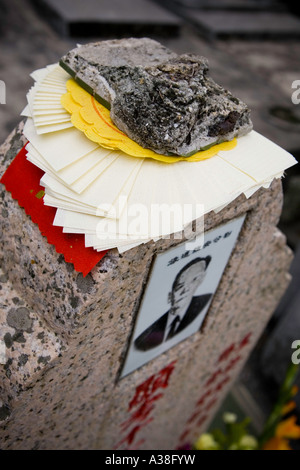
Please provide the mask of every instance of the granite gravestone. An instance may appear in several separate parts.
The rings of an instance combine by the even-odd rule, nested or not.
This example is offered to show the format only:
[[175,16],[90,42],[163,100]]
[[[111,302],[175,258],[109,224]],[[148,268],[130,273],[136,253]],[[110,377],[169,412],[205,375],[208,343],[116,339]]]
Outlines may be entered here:
[[[161,240],[136,247],[121,255],[115,250],[110,250],[86,278],[77,273],[47,241],[24,211],[5,189],[1,188],[1,339],[2,343],[0,373],[1,377],[0,436],[2,449],[174,449],[194,440],[206,428],[240,371],[290,281],[288,271],[292,256],[284,237],[276,227],[281,212],[282,200],[281,183],[276,179],[269,189],[261,189],[248,199],[241,195],[218,213],[211,212],[205,217],[204,232],[205,241],[213,244],[188,254],[183,240]],[[180,329],[178,322],[169,340],[171,318],[169,314],[162,339],[163,349],[153,356],[148,353],[157,347],[143,351],[147,342],[145,331],[171,309],[175,310],[182,321],[192,302],[200,307],[200,314]],[[24,144],[21,124],[1,147],[1,175]],[[155,273],[157,262],[170,270],[159,293],[163,298],[159,310],[147,311],[147,292],[152,292],[159,279]],[[129,367],[129,359],[135,343],[138,357],[145,353],[147,358]],[[177,297],[176,290],[185,283],[189,286],[186,296]],[[196,277],[193,268],[196,263],[198,267]],[[218,279],[211,280],[215,272]]]

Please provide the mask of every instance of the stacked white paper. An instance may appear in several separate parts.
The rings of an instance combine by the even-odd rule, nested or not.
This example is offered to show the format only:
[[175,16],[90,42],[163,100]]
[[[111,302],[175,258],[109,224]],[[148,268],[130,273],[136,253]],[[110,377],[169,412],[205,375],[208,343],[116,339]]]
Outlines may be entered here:
[[152,239],[156,240],[182,230],[193,221],[213,210],[218,212],[241,194],[249,197],[261,187],[269,187],[273,179],[282,177],[284,170],[297,163],[294,157],[258,133],[253,131],[246,136],[239,138],[236,148],[230,151],[221,151],[210,159],[194,163],[185,161],[171,164],[162,163],[151,159],[142,159],[131,157],[119,151],[108,150],[91,141],[72,125],[70,118],[60,103],[60,98],[66,91],[66,81],[71,77],[56,64],[32,73],[35,84],[28,94],[28,105],[23,114],[28,117],[24,133],[29,142],[27,149],[27,159],[46,172],[40,183],[45,187],[44,204],[57,208],[54,224],[63,227],[64,233],[83,233],[86,245],[100,251],[116,247],[121,252]]

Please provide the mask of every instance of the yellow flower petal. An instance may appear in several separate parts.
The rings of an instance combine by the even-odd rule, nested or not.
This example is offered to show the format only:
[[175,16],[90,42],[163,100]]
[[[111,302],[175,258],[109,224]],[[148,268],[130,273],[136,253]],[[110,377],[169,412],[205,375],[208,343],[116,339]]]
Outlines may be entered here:
[[242,437],[239,442],[239,447],[240,447],[246,450],[252,450],[256,449],[258,445],[258,441],[257,440],[254,436],[250,435],[246,435]]
[[127,135],[117,128],[111,119],[109,110],[96,101],[94,97],[78,85],[74,80],[70,79],[67,83],[67,88],[68,92],[62,96],[61,102],[63,106],[71,115],[71,120],[74,126],[81,131],[91,140],[103,147],[122,151],[131,156],[141,158],[150,158],[167,163],[174,163],[179,161],[198,162],[212,157],[220,151],[233,149],[238,144],[236,139],[216,145],[207,150],[198,152],[189,157],[181,156],[177,157],[161,155],[149,149],[144,148],[132,140]]
[[207,433],[203,433],[198,439],[195,444],[195,449],[198,450],[217,450],[219,446],[212,435]]
[[264,445],[262,450],[292,450],[292,449],[289,445],[289,443],[287,439],[276,437],[275,437],[271,439]]
[[283,408],[281,412],[282,415],[284,416],[288,414],[295,409],[297,405],[296,405],[295,401],[291,401],[287,403]]
[[223,415],[223,419],[224,423],[229,424],[231,424],[236,423],[236,422],[238,418],[236,414],[228,412],[225,412]]
[[300,426],[296,425],[297,417],[293,416],[279,423],[276,429],[276,437],[282,438],[295,439],[300,439]]

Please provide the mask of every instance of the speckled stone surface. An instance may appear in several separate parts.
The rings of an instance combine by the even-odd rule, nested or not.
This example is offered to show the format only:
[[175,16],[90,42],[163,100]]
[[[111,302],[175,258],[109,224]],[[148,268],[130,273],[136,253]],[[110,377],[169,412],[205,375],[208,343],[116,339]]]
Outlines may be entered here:
[[[59,355],[65,348],[64,343],[55,332],[51,331],[42,317],[31,308],[18,294],[13,288],[11,283],[2,281],[1,298],[0,324],[1,338],[5,346],[5,357],[4,368],[6,377],[11,381],[11,393],[16,394],[21,391],[26,384],[30,382],[30,378],[38,372],[49,362]],[[4,280],[8,277],[5,274],[0,276],[0,279]]]
[[[12,348],[6,350],[8,361],[0,366],[1,390],[0,419],[4,420],[0,428],[1,449],[113,449],[126,435],[124,424],[131,416],[128,408],[138,386],[172,362],[176,362],[169,384],[151,410],[151,421],[140,428],[137,438],[142,449],[173,449],[186,440],[192,441],[208,424],[243,365],[289,282],[288,270],[292,256],[283,236],[276,228],[282,205],[281,182],[275,181],[269,190],[261,190],[248,200],[241,196],[218,214],[210,213],[205,220],[205,231],[247,212],[247,218],[209,310],[204,329],[123,379],[118,378],[148,275],[153,256],[180,242],[165,240],[140,246],[121,255],[115,250],[110,251],[93,270],[87,278],[83,278],[50,246],[30,219],[5,190],[1,187],[2,204],[0,254],[1,270],[1,304],[5,305],[1,318],[1,335],[9,340],[20,331],[27,343],[14,342],[14,368],[8,364]],[[0,149],[1,175],[23,143],[20,126]],[[213,392],[214,402],[205,408],[205,421],[199,408],[203,394],[213,393],[206,383],[219,374],[227,379],[225,383]],[[220,355],[227,350],[231,351],[229,357],[220,363]],[[41,336],[43,332],[47,342],[42,347]],[[199,419],[194,420],[195,411]],[[130,447],[135,448],[135,440]]]

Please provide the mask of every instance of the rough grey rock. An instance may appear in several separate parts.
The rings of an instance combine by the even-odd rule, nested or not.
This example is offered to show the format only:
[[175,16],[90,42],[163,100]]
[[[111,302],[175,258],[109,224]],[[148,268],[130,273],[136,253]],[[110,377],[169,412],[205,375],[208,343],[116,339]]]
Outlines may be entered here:
[[246,105],[212,80],[208,75],[208,60],[202,57],[189,54],[177,55],[157,42],[147,38],[131,39],[113,40],[89,44],[74,49],[61,59],[61,64],[81,85],[101,102],[111,109],[111,117],[115,124],[131,138],[142,146],[163,154],[188,155],[213,144],[229,140],[236,136],[244,135],[252,129],[249,109]]

